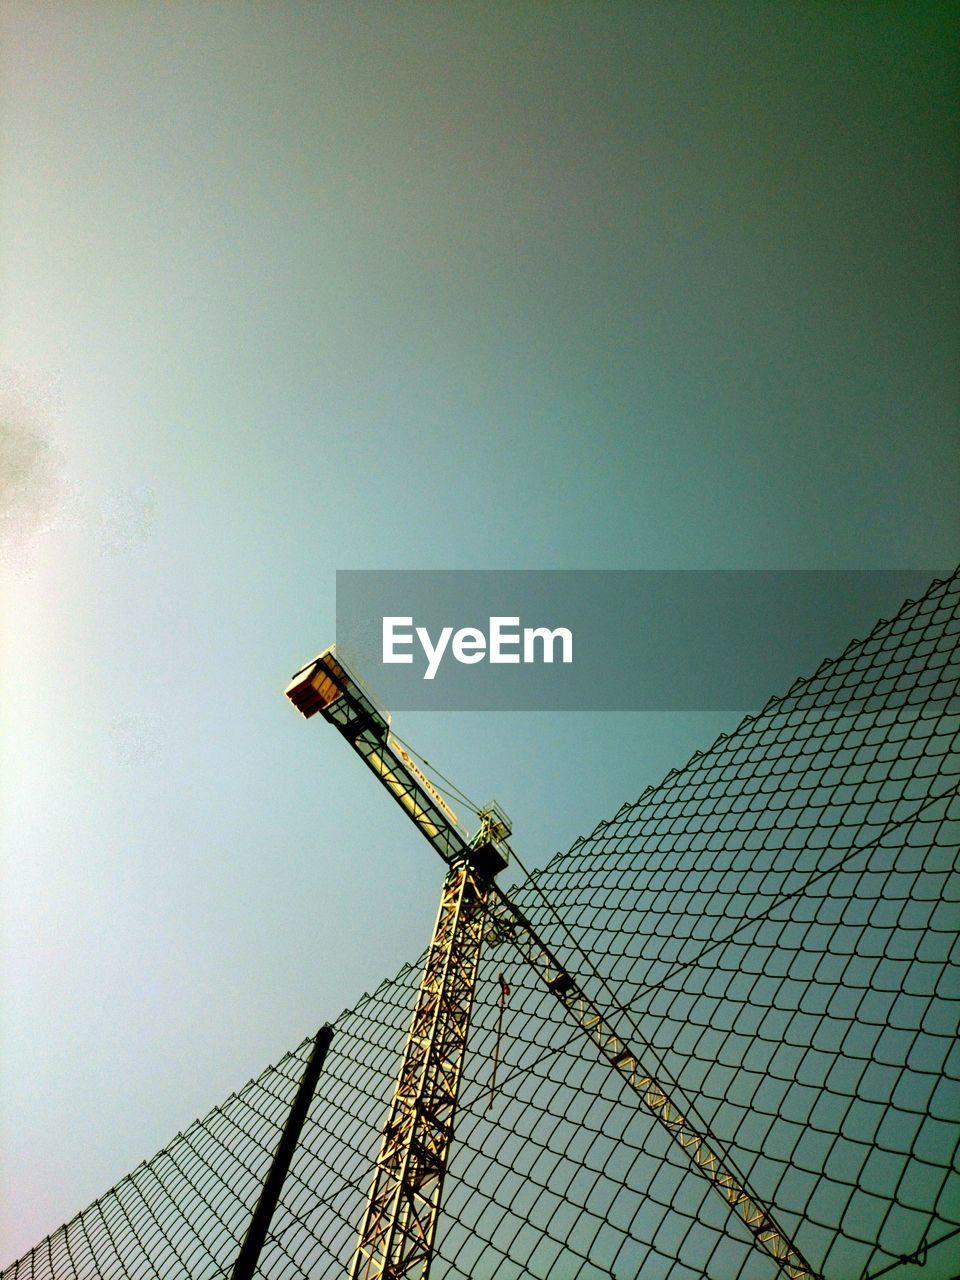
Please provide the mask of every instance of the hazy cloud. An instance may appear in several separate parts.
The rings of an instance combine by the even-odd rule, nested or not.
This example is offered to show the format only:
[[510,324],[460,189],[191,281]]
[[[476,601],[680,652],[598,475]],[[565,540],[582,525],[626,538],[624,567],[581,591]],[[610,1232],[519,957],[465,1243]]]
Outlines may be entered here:
[[62,459],[50,439],[50,425],[54,402],[53,386],[14,370],[2,370],[0,374],[0,551],[23,546],[40,530],[51,527],[65,494]]
[[73,529],[85,529],[92,534],[99,552],[105,555],[126,554],[142,546],[152,530],[155,511],[154,493],[148,488],[111,490],[98,500],[82,492],[67,480],[64,461],[54,442],[53,424],[60,405],[54,382],[16,370],[0,369],[0,556],[29,569],[29,547],[37,535],[68,522]]

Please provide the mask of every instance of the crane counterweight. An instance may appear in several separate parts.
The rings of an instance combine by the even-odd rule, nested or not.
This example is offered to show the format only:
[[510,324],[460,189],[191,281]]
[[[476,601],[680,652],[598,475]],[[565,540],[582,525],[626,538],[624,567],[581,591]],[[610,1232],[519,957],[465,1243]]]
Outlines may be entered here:
[[337,656],[335,645],[330,647],[295,674],[285,690],[285,695],[306,719],[323,711],[343,695],[352,696],[358,700],[372,727],[383,735],[388,732],[390,717],[381,710],[356,678],[348,674]]

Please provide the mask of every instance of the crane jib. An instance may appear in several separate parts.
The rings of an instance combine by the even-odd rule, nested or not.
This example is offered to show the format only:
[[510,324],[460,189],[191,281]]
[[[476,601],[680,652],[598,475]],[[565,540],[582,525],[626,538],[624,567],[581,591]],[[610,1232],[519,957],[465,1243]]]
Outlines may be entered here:
[[346,738],[381,783],[392,795],[446,863],[450,866],[458,857],[464,857],[483,875],[491,878],[506,865],[506,858],[493,840],[472,841],[456,823],[455,816],[426,776],[392,740],[389,731],[389,716],[381,710],[355,677],[347,671],[332,647],[295,675],[285,693],[305,718],[319,713]]

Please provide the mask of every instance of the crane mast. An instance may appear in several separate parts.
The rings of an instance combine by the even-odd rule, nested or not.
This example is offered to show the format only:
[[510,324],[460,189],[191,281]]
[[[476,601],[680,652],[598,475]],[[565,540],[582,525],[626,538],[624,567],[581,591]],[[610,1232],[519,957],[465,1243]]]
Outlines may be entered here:
[[353,1280],[428,1274],[473,1000],[489,885],[465,859],[457,859],[446,876],[436,925],[377,1162],[365,1218],[350,1275]]
[[448,865],[439,911],[391,1104],[350,1276],[351,1280],[391,1280],[428,1275],[465,1051],[493,876],[507,864],[509,823],[496,805],[482,812],[480,830],[471,841],[460,828],[454,812],[389,731],[389,719],[329,650],[294,678],[286,694],[306,717],[319,711],[343,734]]
[[510,940],[562,1007],[632,1091],[641,1109],[653,1118],[689,1159],[691,1168],[714,1187],[760,1248],[789,1280],[820,1280],[811,1266],[734,1169],[719,1143],[672,1100],[676,1088],[642,1068],[641,1060],[494,879],[509,860],[509,822],[496,805],[481,811],[481,831],[470,841],[446,801],[390,731],[390,720],[330,648],[294,676],[285,694],[306,718],[318,712],[338,729],[449,866],[440,907],[384,1135],[350,1280],[387,1280],[428,1275],[485,925],[491,916],[501,937]]

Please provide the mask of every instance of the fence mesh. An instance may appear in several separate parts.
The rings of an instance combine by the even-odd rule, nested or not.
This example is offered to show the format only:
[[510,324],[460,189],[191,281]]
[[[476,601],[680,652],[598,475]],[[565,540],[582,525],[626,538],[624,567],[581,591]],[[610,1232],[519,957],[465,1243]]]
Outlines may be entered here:
[[[960,577],[953,575],[818,669],[554,859],[513,896],[540,933],[631,1040],[649,1043],[679,1090],[678,1104],[695,1111],[816,1270],[826,1278],[946,1280],[960,1273],[960,1129],[958,793]],[[487,1279],[616,1277],[770,1280],[775,1271],[713,1188],[701,1178],[505,941],[484,957],[431,1276]],[[312,1036],[3,1272],[2,1279],[228,1276],[308,1055]],[[258,1272],[271,1280],[342,1276],[349,1267],[419,981],[419,963],[407,967],[341,1017]],[[493,1106],[489,1090],[502,972],[509,985]]]

